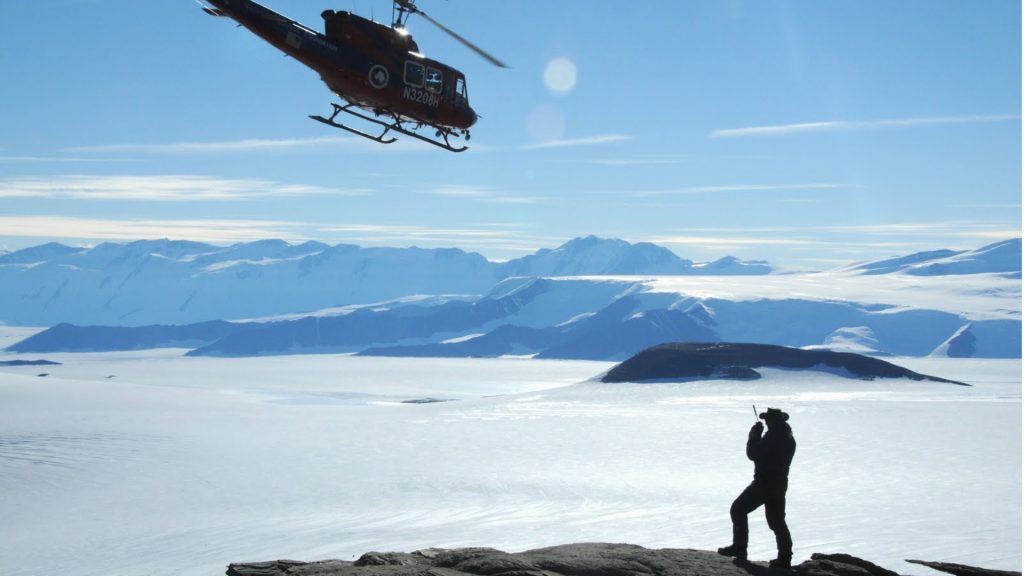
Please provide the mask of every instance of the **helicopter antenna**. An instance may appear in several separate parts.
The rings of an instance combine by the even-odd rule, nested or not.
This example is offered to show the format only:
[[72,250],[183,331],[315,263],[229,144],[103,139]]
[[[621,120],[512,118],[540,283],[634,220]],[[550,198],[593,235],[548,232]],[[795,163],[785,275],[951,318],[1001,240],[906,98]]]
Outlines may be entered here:
[[494,65],[499,67],[506,68],[510,67],[471,42],[434,19],[415,6],[415,0],[393,0],[393,10],[395,18],[395,22],[393,26],[397,28],[404,28],[406,22],[410,14],[418,14],[432,24],[450,36]]

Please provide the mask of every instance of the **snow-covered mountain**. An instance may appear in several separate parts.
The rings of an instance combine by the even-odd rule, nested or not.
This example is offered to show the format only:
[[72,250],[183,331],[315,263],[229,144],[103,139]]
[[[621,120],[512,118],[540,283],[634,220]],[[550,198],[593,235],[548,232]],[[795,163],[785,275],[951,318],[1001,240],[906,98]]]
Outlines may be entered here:
[[609,240],[589,236],[572,240],[554,250],[542,249],[535,254],[507,262],[503,267],[503,276],[567,276],[590,275],[625,275],[646,274],[671,275],[692,273],[694,262],[680,258],[667,249],[650,243],[631,244],[625,241],[615,239]]
[[193,242],[160,240],[101,244],[91,248],[78,248],[52,243],[0,255],[0,322],[16,325],[38,326],[62,323],[119,325],[180,324],[216,320],[232,320],[311,311],[337,306],[385,301],[411,295],[484,294],[505,278],[513,276],[715,274],[769,273],[771,268],[760,263],[746,263],[733,259],[701,267],[653,244],[590,237],[572,240],[560,247],[503,263],[489,261],[482,256],[457,249],[373,248],[312,242],[295,245],[276,239],[222,247]]
[[965,251],[941,250],[921,252],[905,256],[876,260],[852,265],[844,269],[867,274],[876,274],[901,273],[922,276],[953,275],[987,273],[999,273],[1014,274],[1020,279],[1022,259],[1021,238],[1016,238],[987,245],[977,249]]
[[[621,360],[648,346],[671,341],[744,342],[904,356],[1019,357],[1021,349],[1021,272],[1009,270],[1019,239],[964,252],[939,251],[868,263],[826,273],[716,276],[692,274],[693,269],[717,267],[692,265],[657,247],[589,237],[501,265],[458,250],[378,249],[269,241],[219,248],[197,243],[157,241],[76,249],[50,244],[0,258],[0,273],[14,281],[0,283],[6,313],[14,319],[69,316],[119,320],[64,323],[9,348],[19,352],[118,350],[187,345],[194,355],[238,356],[330,352],[401,356],[482,356],[527,355],[554,358]],[[672,270],[675,275],[624,275],[625,270]],[[721,268],[760,266],[726,259]],[[542,272],[542,276],[502,278],[504,274]],[[249,322],[207,322],[214,315],[224,320],[250,318]],[[143,319],[156,319],[136,328],[122,327]],[[182,321],[196,316],[205,324]],[[31,261],[45,255],[53,261]]]
[[[276,320],[222,325],[212,323],[201,329],[163,326],[119,329],[59,326],[10,347],[17,352],[96,350],[101,343],[113,349],[134,349],[140,341],[152,346],[180,346],[187,337],[193,340],[192,356],[243,356],[303,353],[357,352],[364,355],[393,356],[494,357],[508,355],[529,355],[544,358],[622,360],[649,346],[672,341],[745,342],[882,355],[1016,358],[1021,351],[1020,280],[989,274],[917,278],[910,284],[899,274],[876,276],[848,272],[721,279],[714,277],[513,278],[504,281],[483,297],[406,299],[330,310],[308,316],[294,315]],[[842,287],[847,296],[837,297],[837,287]],[[125,331],[137,331],[135,342]]]

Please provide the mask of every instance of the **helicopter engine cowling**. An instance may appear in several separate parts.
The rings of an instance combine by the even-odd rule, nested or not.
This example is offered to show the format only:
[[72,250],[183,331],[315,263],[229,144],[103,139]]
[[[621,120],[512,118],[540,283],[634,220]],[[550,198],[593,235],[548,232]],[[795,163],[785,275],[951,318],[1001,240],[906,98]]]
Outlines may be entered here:
[[353,42],[370,47],[380,47],[387,46],[396,47],[405,52],[419,52],[418,46],[409,33],[403,29],[396,29],[372,21],[346,11],[337,11],[328,9],[321,13],[325,26],[325,36],[336,42]]

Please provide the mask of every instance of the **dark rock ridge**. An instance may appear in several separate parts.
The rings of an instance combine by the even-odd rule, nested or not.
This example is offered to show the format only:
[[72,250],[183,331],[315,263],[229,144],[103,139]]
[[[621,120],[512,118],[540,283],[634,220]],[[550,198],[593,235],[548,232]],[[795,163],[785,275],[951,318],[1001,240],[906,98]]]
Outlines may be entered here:
[[908,559],[907,562],[922,565],[936,570],[953,574],[956,576],[1020,576],[1021,572],[988,569],[954,563],[936,562]]
[[[769,576],[791,574],[785,571],[769,568],[766,563],[741,561],[719,555],[714,552],[688,549],[648,549],[630,544],[577,543],[514,553],[508,553],[491,548],[429,549],[408,553],[390,553],[368,552],[353,562],[337,560],[310,562],[283,560],[228,565],[228,576]],[[794,567],[792,572],[801,576],[900,576],[896,573],[867,561],[846,554],[813,554],[810,559]],[[1014,573],[973,568],[977,572],[952,572],[960,576],[1020,576],[1019,572]]]
[[0,361],[0,366],[10,366],[14,367],[23,366],[37,366],[60,365],[59,362],[41,359],[39,360],[22,360],[12,360]]
[[22,353],[62,351],[67,352],[82,352],[148,349],[158,347],[170,347],[193,348],[213,342],[247,328],[246,324],[221,321],[212,321],[178,326],[155,325],[136,327],[102,326],[78,326],[66,323],[59,324],[10,346],[5,350]]
[[602,378],[603,382],[673,381],[693,379],[740,377],[747,379],[754,377],[750,372],[761,367],[827,371],[854,378],[866,379],[885,378],[906,378],[918,381],[924,380],[962,385],[969,385],[961,382],[920,374],[880,359],[853,353],[845,353],[822,350],[809,350],[764,344],[705,342],[680,342],[657,345],[644,350],[614,367]]

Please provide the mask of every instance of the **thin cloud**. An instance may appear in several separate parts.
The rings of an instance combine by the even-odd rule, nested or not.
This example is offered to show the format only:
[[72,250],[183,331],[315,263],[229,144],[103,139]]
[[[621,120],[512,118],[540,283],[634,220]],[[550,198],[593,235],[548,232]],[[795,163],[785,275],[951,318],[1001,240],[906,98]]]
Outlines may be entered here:
[[537,203],[542,199],[534,197],[504,194],[487,187],[464,185],[445,185],[426,191],[428,194],[458,198],[470,199],[479,202],[503,204],[517,204],[524,205]]
[[775,234],[793,237],[824,234],[834,234],[910,236],[925,237],[945,237],[956,236],[978,238],[1007,238],[1021,236],[1020,231],[1005,224],[997,224],[989,222],[963,221],[946,221],[919,223],[912,222],[894,223],[842,225],[798,226],[767,226],[757,227],[745,226],[740,229],[728,227],[687,228],[687,233],[700,233],[711,234],[732,233],[742,235],[753,235]]
[[908,128],[960,124],[973,124],[1020,120],[1020,114],[1000,114],[998,115],[982,115],[929,117],[864,121],[853,121],[839,120],[791,124],[758,126],[715,130],[708,135],[712,138],[723,138],[773,136],[819,132]]
[[726,227],[688,228],[684,233],[652,236],[647,241],[668,246],[679,246],[691,249],[698,248],[713,252],[725,252],[751,249],[763,246],[797,249],[823,248],[835,253],[846,252],[857,253],[866,250],[882,250],[909,251],[931,249],[937,247],[956,248],[960,242],[992,242],[1021,236],[1020,230],[1005,226],[978,222],[943,222],[939,223],[893,223],[883,224],[732,228]]
[[651,238],[647,241],[657,244],[666,245],[675,245],[713,247],[717,249],[727,249],[741,247],[747,247],[763,245],[780,246],[792,246],[818,244],[815,240],[789,238],[773,236],[753,237],[718,235],[714,236],[708,235],[666,235]]
[[383,145],[358,137],[325,136],[321,137],[294,139],[246,139],[231,141],[160,143],[151,144],[131,143],[69,147],[63,151],[75,154],[171,155],[239,154],[264,152],[275,153],[285,153],[293,151],[307,151],[320,148],[341,149],[362,152],[382,152],[386,153],[423,151],[431,148],[402,137],[395,143]]
[[138,160],[118,158],[101,158],[81,157],[59,156],[42,156],[20,155],[0,155],[0,162],[23,162],[32,163],[55,162],[80,163],[128,162],[136,162]]
[[844,190],[854,188],[852,185],[839,183],[801,183],[797,184],[736,184],[695,186],[664,190],[642,191],[632,191],[627,194],[637,197],[650,197],[680,195],[707,194],[744,192],[808,191],[828,191]]
[[555,240],[547,237],[533,236],[523,233],[529,226],[512,223],[497,223],[466,227],[434,227],[410,225],[370,224],[349,224],[339,225],[298,221],[227,219],[184,219],[180,220],[139,218],[133,219],[83,218],[53,215],[35,216],[0,216],[0,237],[57,239],[67,242],[96,241],[131,241],[147,238],[162,238],[217,243],[230,243],[272,239],[301,242],[313,239],[328,243],[353,243],[365,246],[413,246],[444,248],[457,246],[467,250],[486,252],[488,257],[507,258],[534,252],[540,248],[552,246]]
[[521,146],[520,150],[531,150],[588,146],[609,144],[632,140],[633,136],[613,134],[611,135],[605,135],[581,138],[552,140]]
[[995,209],[1003,210],[1006,209],[1012,209],[1021,210],[1021,204],[1019,203],[1014,204],[1010,203],[1005,204],[963,204],[953,206],[959,208]]
[[465,227],[435,227],[411,225],[371,224],[351,224],[318,226],[314,233],[317,238],[327,238],[331,241],[371,245],[439,247],[457,246],[467,250],[486,252],[487,258],[507,258],[535,252],[543,247],[550,247],[560,239],[524,234],[525,225],[510,223],[496,223]]
[[155,144],[139,144],[133,143],[71,147],[65,150],[72,153],[115,153],[138,154],[196,154],[219,153],[238,153],[254,151],[274,151],[319,146],[348,146],[359,143],[357,138],[333,136],[301,139],[245,139],[234,141],[194,142],[161,143]]
[[123,241],[129,241],[144,238],[164,238],[216,243],[221,242],[241,242],[268,239],[302,240],[295,230],[295,224],[286,222],[263,220],[194,219],[186,220],[139,219],[101,219],[58,216],[0,216],[0,235],[8,237],[26,237]]
[[470,239],[474,240],[502,238],[514,233],[512,230],[493,226],[488,227],[468,228],[434,227],[409,225],[363,224],[321,225],[316,230],[321,233],[336,234],[342,234],[350,238],[370,241],[374,243],[400,241],[436,241],[440,239]]
[[67,176],[0,179],[0,198],[43,198],[111,201],[122,200],[172,202],[193,201],[230,201],[266,197],[326,195],[363,196],[371,194],[370,189],[337,189],[299,184],[288,184],[258,179],[230,179],[191,175],[108,176],[66,175]]
[[428,191],[429,194],[454,197],[474,198],[491,197],[494,193],[490,188],[462,185],[445,185]]
[[638,166],[661,165],[676,165],[681,163],[681,159],[655,158],[637,158],[633,159],[599,159],[585,160],[586,163],[595,165],[612,166]]

